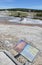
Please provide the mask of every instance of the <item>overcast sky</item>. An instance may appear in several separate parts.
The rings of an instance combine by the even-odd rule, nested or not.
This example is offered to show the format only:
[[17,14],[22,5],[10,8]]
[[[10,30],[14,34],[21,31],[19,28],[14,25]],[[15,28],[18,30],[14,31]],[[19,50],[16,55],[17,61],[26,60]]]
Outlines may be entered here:
[[42,9],[42,0],[0,0],[0,9],[3,8],[25,8],[38,9]]

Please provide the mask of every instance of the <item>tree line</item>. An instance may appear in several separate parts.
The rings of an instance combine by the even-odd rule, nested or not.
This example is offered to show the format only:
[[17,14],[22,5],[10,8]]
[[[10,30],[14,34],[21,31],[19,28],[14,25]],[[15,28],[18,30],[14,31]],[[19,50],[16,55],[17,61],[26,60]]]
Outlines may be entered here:
[[32,9],[20,8],[13,8],[9,9],[0,9],[0,11],[6,11],[4,10],[13,11],[18,11],[29,12],[29,11],[34,12],[42,12],[42,10]]

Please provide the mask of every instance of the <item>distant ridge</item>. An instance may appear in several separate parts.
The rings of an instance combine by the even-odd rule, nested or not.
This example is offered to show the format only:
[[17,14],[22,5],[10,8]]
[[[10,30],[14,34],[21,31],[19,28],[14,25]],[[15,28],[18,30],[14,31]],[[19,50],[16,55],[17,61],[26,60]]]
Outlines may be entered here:
[[13,11],[20,11],[27,12],[31,11],[32,12],[42,12],[42,10],[35,9],[31,9],[23,8],[9,8],[7,9],[0,9],[0,11],[6,11],[4,10]]

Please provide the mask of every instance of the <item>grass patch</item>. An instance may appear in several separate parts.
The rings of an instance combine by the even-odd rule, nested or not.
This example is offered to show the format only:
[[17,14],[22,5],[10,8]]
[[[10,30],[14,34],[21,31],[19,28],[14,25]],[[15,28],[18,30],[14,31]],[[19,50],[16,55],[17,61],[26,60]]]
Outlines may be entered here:
[[27,12],[15,11],[10,11],[11,15],[10,13],[9,16],[20,17],[24,17],[28,16]]

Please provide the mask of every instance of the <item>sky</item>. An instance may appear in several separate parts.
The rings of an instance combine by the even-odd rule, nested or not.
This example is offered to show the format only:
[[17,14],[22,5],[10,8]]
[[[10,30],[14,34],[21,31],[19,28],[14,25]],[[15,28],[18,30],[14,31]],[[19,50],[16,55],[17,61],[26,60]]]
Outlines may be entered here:
[[4,9],[5,7],[5,9],[10,8],[23,8],[36,9],[41,9],[42,11],[42,0],[0,0],[0,9]]

